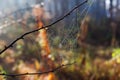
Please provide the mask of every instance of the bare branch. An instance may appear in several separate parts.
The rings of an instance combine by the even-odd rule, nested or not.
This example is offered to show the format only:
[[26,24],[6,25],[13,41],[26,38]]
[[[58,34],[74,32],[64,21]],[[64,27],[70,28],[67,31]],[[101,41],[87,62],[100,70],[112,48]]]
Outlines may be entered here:
[[18,74],[8,74],[4,73],[0,74],[2,76],[7,76],[14,77],[27,75],[37,75],[46,74],[51,72],[55,72],[63,68],[64,67],[74,64],[76,62],[72,62],[74,63],[64,64],[62,65],[57,67],[57,68],[47,71],[43,72],[30,73],[26,73]]
[[13,43],[14,45],[18,40],[22,39],[27,35],[38,31],[42,29],[48,28],[55,24],[59,22],[68,16],[75,10],[81,6],[88,2],[88,0],[85,0],[85,1],[76,6],[62,17],[54,22],[48,25],[41,28],[38,28],[38,29],[27,32],[22,35],[14,40],[15,41],[11,42],[11,44],[7,46],[1,51],[0,50],[0,54],[1,54],[7,50],[8,48],[13,47]]

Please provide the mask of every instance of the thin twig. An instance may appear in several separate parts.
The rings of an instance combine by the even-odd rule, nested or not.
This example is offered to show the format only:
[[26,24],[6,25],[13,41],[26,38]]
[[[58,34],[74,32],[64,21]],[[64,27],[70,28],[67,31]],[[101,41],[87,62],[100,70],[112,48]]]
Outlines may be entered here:
[[32,33],[39,31],[39,30],[48,28],[55,24],[59,22],[68,16],[75,10],[81,6],[88,2],[88,0],[85,0],[85,1],[81,3],[75,7],[70,11],[64,15],[64,16],[52,23],[48,25],[41,28],[36,29],[25,33],[19,37],[17,38],[12,42],[10,42],[12,43],[7,46],[1,51],[0,50],[0,54],[1,54],[7,50],[8,48],[13,47],[13,43],[14,45],[18,40],[23,39],[24,39],[25,36]]
[[6,76],[15,77],[19,76],[32,75],[37,75],[46,74],[51,72],[55,72],[63,68],[64,67],[74,64],[76,62],[72,62],[74,63],[64,64],[62,65],[57,67],[57,68],[47,71],[43,72],[30,73],[26,73],[18,74],[11,74],[1,73],[0,75],[2,76]]

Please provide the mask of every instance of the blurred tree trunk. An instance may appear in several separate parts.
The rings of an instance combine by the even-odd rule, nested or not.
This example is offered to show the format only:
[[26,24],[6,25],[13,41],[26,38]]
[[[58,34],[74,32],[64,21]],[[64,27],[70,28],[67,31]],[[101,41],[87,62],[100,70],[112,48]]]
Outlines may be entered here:
[[[59,0],[58,2],[58,0],[54,0],[54,7],[56,15],[54,16],[58,16],[58,17],[62,15],[62,7],[64,3],[63,0]],[[67,5],[67,4],[66,3],[66,5]]]
[[116,21],[114,20],[113,13],[114,13],[113,10],[114,6],[113,8],[113,0],[110,0],[110,10],[109,8],[110,16],[110,24],[112,31],[112,35],[111,46],[114,47],[117,45],[116,35],[117,25]]
[[95,21],[96,25],[98,26],[105,23],[102,23],[103,21],[106,17],[106,11],[105,4],[105,0],[96,0],[94,4],[91,6],[91,11],[90,9],[89,13]]
[[111,20],[113,17],[113,0],[110,0],[110,10],[109,8],[110,15]]
[[82,62],[81,60],[81,64],[83,67],[86,63],[86,56],[88,55],[87,52],[88,44],[86,42],[87,37],[88,33],[88,28],[90,20],[90,17],[86,17],[86,18],[82,20],[80,28],[80,32],[78,38],[78,43],[80,46],[82,51],[81,51],[84,56],[83,57]]
[[[43,53],[43,55],[48,56],[50,53],[50,49],[47,37],[47,34],[46,29],[42,29],[38,32],[37,39],[37,40],[42,49],[41,48],[41,53]],[[34,14],[36,21],[37,26],[36,24],[38,30],[39,27],[40,28],[41,28],[45,25],[44,24],[42,20],[43,16],[45,12],[43,7],[35,7],[33,10],[33,14]]]
[[69,0],[61,0],[61,6],[62,8],[61,9],[63,14],[65,14],[68,10],[68,4],[69,6],[68,1]]
[[60,4],[59,8],[58,8],[61,14],[59,15],[62,16],[67,12],[68,12],[68,8],[69,4],[68,0],[60,0],[59,3]]
[[117,10],[119,10],[119,8],[120,0],[117,0],[117,6],[116,4]]
[[36,4],[38,4],[43,0],[36,0]]
[[[41,48],[40,54],[41,52],[43,57],[43,58],[47,60],[48,56],[49,55],[51,51],[50,50],[49,44],[47,36],[47,32],[46,29],[42,29],[38,31],[38,34],[36,39],[38,42]],[[44,13],[44,8],[43,7],[39,7],[35,6],[37,7],[33,8],[33,14],[36,20],[36,25],[37,23],[36,28],[39,29],[37,28],[42,28],[44,25],[43,20],[42,22],[42,18],[45,12]]]
[[87,17],[81,21],[80,32],[79,36],[78,37],[78,41],[79,45],[84,49],[88,47],[87,46],[86,41],[85,43],[88,33],[88,28],[90,20],[90,17]]

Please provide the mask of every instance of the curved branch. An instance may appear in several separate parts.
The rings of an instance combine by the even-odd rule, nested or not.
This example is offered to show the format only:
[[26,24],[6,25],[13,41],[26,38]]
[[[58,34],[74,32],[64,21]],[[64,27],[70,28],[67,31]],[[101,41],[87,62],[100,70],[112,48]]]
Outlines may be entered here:
[[17,38],[12,42],[11,43],[10,45],[6,46],[5,47],[1,52],[0,50],[0,54],[1,54],[7,50],[8,48],[13,47],[13,43],[14,45],[18,40],[23,39],[24,39],[25,36],[32,33],[39,31],[39,30],[48,28],[55,24],[59,22],[68,16],[75,10],[81,6],[88,2],[88,0],[85,0],[85,1],[81,3],[76,6],[62,17],[54,22],[48,25],[41,28],[39,28],[35,30],[30,31],[25,33],[19,37]]
[[0,75],[3,76],[7,76],[14,77],[27,75],[37,75],[46,74],[51,72],[55,72],[59,70],[64,67],[74,64],[76,62],[72,62],[74,63],[64,64],[62,65],[57,67],[57,68],[47,71],[43,72],[30,73],[26,73],[18,74],[11,74],[1,73]]

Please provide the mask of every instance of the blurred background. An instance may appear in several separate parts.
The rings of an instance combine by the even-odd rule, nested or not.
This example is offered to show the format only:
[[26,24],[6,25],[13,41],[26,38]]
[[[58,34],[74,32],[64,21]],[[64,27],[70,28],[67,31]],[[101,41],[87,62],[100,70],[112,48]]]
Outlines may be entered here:
[[[78,8],[69,15],[62,20],[48,28],[42,29],[37,32],[32,33],[27,35],[22,39],[18,40],[15,44],[0,55],[0,73],[11,74],[15,74],[41,72],[47,71],[55,68],[61,65],[76,62],[74,64],[64,67],[56,72],[39,75],[20,76],[16,77],[4,76],[0,76],[0,80],[119,80],[120,78],[120,47],[119,49],[120,43],[120,4],[120,0],[87,0],[89,1]],[[29,31],[44,27],[44,26],[48,25],[62,17],[76,6],[86,0],[0,0],[0,51],[10,44],[17,38],[23,34]]]

